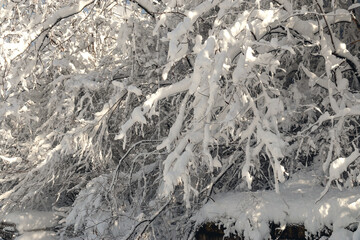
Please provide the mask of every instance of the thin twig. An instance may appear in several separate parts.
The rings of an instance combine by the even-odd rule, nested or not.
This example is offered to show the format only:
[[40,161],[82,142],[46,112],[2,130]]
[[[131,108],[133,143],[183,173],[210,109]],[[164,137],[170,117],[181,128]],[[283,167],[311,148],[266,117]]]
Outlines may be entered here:
[[[334,35],[331,28],[330,24],[328,23],[326,15],[322,6],[320,5],[322,4],[319,4],[318,0],[316,2],[318,6],[319,7],[321,12],[323,15],[324,20],[329,30],[331,41],[335,52],[336,50],[336,46],[334,40]],[[319,27],[321,27],[320,25]]]
[[148,222],[144,228],[138,236],[139,239],[146,230],[151,223],[162,213],[169,204],[171,202],[171,198],[169,198],[167,202],[154,214],[153,214],[151,218],[140,221],[139,223],[134,226],[133,227],[129,234],[123,239],[127,240],[130,239],[130,238],[134,233],[137,228],[144,223]]
[[114,173],[111,184],[109,188],[109,191],[113,188],[114,184],[117,179],[119,169],[122,162],[130,153],[135,147],[141,144],[149,143],[160,142],[163,140],[142,140],[133,144],[124,155],[119,161],[117,166],[114,172]]

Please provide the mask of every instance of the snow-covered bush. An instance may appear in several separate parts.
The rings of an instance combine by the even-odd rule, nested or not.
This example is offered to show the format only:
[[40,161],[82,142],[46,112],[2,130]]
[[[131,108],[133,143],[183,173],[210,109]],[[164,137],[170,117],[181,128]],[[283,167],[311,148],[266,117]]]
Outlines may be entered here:
[[281,184],[299,171],[322,170],[318,180],[327,186],[317,200],[322,198],[335,182],[340,189],[358,185],[360,169],[357,165],[359,153],[359,82],[360,78],[359,43],[359,4],[343,1],[297,0],[258,1],[222,0],[188,1],[184,0],[156,1],[145,0],[123,1],[45,1],[2,1],[0,16],[0,82],[1,211],[6,212],[16,208],[49,209],[53,207],[71,207],[63,221],[63,237],[74,234],[85,235],[90,239],[105,237],[129,238],[162,236],[188,238],[195,230],[192,216],[218,192],[272,190],[281,195]]

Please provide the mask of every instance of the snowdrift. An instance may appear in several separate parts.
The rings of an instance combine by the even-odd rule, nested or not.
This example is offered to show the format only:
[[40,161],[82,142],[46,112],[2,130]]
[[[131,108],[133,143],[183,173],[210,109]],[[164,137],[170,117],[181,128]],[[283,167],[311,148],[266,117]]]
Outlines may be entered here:
[[218,223],[225,228],[225,235],[232,233],[243,233],[245,239],[254,239],[258,240],[270,238],[270,233],[269,222],[277,223],[285,228],[286,225],[301,224],[305,226],[307,233],[315,235],[319,233],[326,227],[332,230],[332,236],[328,239],[338,239],[339,235],[343,239],[360,239],[360,227],[354,232],[350,231],[351,227],[357,226],[360,210],[360,187],[355,187],[351,189],[345,189],[341,191],[337,188],[330,188],[329,191],[320,201],[316,202],[324,188],[318,179],[319,174],[314,171],[307,173],[298,174],[280,186],[280,195],[272,191],[246,192],[217,194],[193,217],[198,227],[207,222],[214,222]]
[[[15,240],[50,240],[57,239],[56,234],[53,229],[58,223],[57,215],[53,212],[35,211],[26,211],[22,212],[14,212],[1,216],[0,217],[0,223],[12,225],[15,227],[15,231],[17,232],[14,237],[16,236]],[[10,235],[9,238],[4,239],[13,239]],[[0,234],[0,240],[2,239]]]

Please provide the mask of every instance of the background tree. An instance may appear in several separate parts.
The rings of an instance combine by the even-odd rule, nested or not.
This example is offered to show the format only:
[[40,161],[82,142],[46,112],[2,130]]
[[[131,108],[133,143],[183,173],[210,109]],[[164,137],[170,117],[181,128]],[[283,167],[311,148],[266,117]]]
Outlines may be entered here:
[[[1,99],[0,104],[1,184],[0,206],[3,213],[16,209],[57,210],[63,215],[61,235],[66,238],[72,235],[86,235],[88,239],[149,237],[162,236],[168,238],[189,237],[194,230],[191,218],[216,192],[270,190],[280,193],[279,185],[298,171],[321,169],[328,188],[334,179],[340,187],[356,186],[359,172],[357,164],[359,141],[359,39],[358,4],[347,1],[234,1],[230,0],[194,1],[95,1],[2,1],[0,51]],[[333,171],[335,159],[349,156],[339,171]]]

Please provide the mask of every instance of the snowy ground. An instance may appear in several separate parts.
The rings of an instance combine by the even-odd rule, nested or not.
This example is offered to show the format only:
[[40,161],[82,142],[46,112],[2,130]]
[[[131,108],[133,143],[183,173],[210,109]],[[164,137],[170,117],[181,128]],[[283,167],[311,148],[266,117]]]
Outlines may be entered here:
[[52,240],[59,239],[56,237],[56,233],[48,231],[37,231],[33,232],[27,232],[22,235],[18,236],[20,237],[15,238],[15,240]]
[[199,212],[193,219],[198,226],[206,222],[217,222],[223,224],[226,229],[226,233],[244,232],[244,236],[248,239],[265,239],[269,236],[270,231],[268,226],[269,222],[275,222],[285,227],[286,224],[303,224],[309,233],[315,234],[323,229],[325,226],[333,230],[332,236],[328,239],[341,239],[345,240],[360,239],[360,228],[354,232],[348,230],[349,226],[357,227],[359,222],[360,210],[360,187],[355,187],[351,189],[345,189],[341,191],[337,188],[331,187],[327,193],[320,201],[316,202],[324,188],[320,184],[317,172],[307,172],[296,176],[289,180],[284,184],[280,186],[280,194],[277,194],[273,191],[249,192],[218,194],[213,197],[214,201],[209,201]]
[[20,235],[15,240],[52,240],[57,239],[55,232],[49,231],[52,227],[56,226],[57,222],[57,218],[54,212],[29,211],[28,211],[24,212],[16,212],[10,213],[5,216],[0,216],[0,222],[12,223],[16,224],[16,227]]
[[[226,233],[244,232],[244,236],[248,239],[254,239],[259,240],[268,238],[270,233],[269,222],[274,222],[279,224],[284,227],[288,224],[303,224],[309,233],[316,234],[326,227],[333,231],[330,240],[338,239],[347,240],[353,240],[360,239],[360,228],[357,228],[360,216],[360,187],[355,187],[341,191],[335,187],[331,187],[321,200],[317,202],[316,201],[324,190],[320,183],[319,177],[320,173],[312,171],[297,174],[280,186],[280,194],[276,194],[275,191],[243,192],[238,192],[215,195],[193,218],[198,226],[206,222],[216,222],[224,225]],[[57,224],[57,220],[56,215],[52,212],[46,212],[33,211],[29,212],[16,212],[0,217],[0,222],[15,223],[20,235],[15,240],[50,240],[57,239],[56,234],[49,229]],[[352,227],[352,231],[348,230]]]

